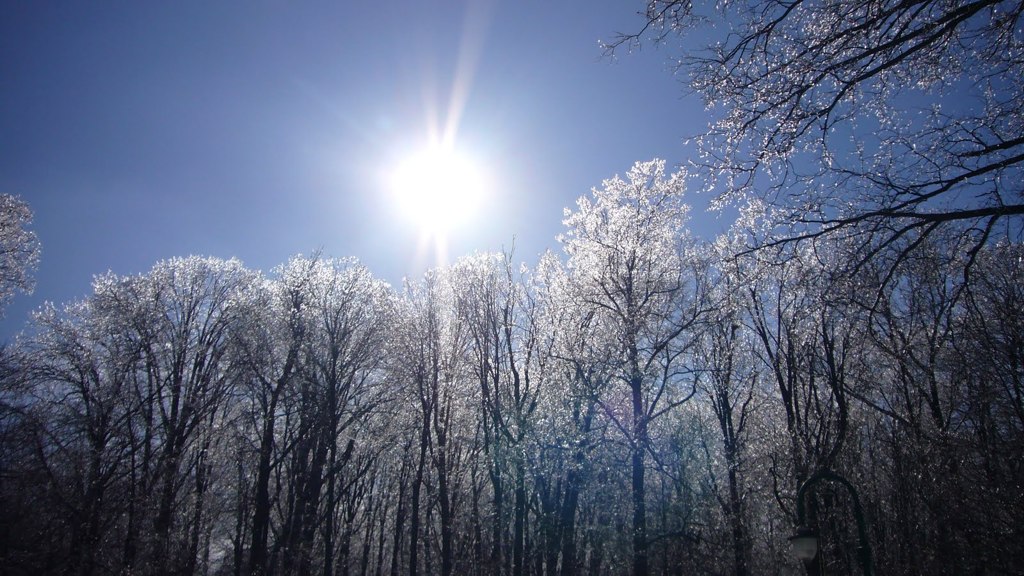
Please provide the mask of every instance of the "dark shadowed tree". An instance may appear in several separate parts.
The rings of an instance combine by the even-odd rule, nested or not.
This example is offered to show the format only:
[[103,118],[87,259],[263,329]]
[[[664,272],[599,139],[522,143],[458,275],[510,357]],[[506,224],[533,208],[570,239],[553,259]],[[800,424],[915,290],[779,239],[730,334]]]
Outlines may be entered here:
[[109,538],[118,516],[126,513],[125,502],[120,498],[127,469],[124,462],[131,446],[128,423],[138,409],[138,401],[130,392],[136,378],[139,356],[135,342],[124,334],[116,318],[105,317],[93,300],[67,306],[62,314],[49,306],[36,315],[37,336],[27,345],[34,357],[30,374],[38,402],[34,411],[39,433],[37,455],[52,481],[48,487],[60,503],[69,535],[66,553],[67,573],[85,575],[116,570],[120,555],[116,553],[116,538]]
[[872,444],[878,452],[870,466],[890,469],[886,482],[878,482],[880,528],[891,536],[882,541],[880,556],[907,574],[946,571],[965,573],[981,571],[1013,572],[1009,567],[1020,563],[1020,548],[1007,543],[1020,532],[1008,518],[1019,513],[1024,503],[1017,492],[1005,488],[1021,483],[1020,460],[1024,437],[1020,408],[1024,342],[1021,338],[1021,252],[1019,244],[995,244],[979,251],[970,277],[964,279],[960,238],[934,235],[889,280],[886,289],[876,290],[886,274],[876,268],[863,276],[872,288],[869,343],[873,369],[858,376],[850,390],[878,422]]
[[217,462],[222,436],[219,432],[229,411],[229,396],[238,376],[232,354],[233,333],[250,311],[249,288],[259,284],[258,276],[234,261],[194,258],[163,261],[146,274],[127,278],[109,274],[96,278],[92,296],[59,312],[50,306],[36,315],[35,332],[22,343],[32,387],[30,415],[34,422],[34,457],[45,474],[40,490],[61,505],[49,507],[62,519],[47,531],[66,545],[52,546],[46,561],[69,574],[171,571],[187,575],[205,568],[216,510],[210,507],[220,489]]

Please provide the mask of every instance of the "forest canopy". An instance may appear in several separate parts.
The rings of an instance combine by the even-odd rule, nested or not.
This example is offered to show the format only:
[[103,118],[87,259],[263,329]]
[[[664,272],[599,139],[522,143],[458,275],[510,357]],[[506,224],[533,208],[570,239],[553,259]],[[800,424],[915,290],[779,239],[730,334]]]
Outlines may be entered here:
[[[90,297],[37,312],[33,325],[5,354],[0,436],[0,495],[6,512],[0,525],[0,562],[10,574],[363,574],[794,573],[800,568],[788,541],[800,517],[821,534],[815,571],[856,573],[863,558],[853,516],[862,512],[872,560],[887,573],[1006,573],[1023,563],[1020,527],[1024,421],[1024,253],[1018,243],[990,243],[977,250],[970,280],[959,272],[959,240],[933,233],[895,272],[865,265],[852,281],[841,267],[843,242],[832,260],[799,249],[782,264],[761,257],[736,258],[737,236],[703,242],[688,234],[684,178],[652,160],[604,183],[566,212],[561,254],[548,253],[535,265],[515,265],[513,253],[475,253],[393,289],[355,260],[298,255],[266,275],[235,260],[195,257],[164,260],[142,275],[99,275]],[[802,483],[826,473],[848,483],[820,484],[797,503]]]

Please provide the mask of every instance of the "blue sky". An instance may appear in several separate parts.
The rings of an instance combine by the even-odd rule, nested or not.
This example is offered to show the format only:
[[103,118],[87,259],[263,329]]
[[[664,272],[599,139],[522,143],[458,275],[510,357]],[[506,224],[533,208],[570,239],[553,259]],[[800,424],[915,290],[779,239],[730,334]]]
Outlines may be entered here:
[[[671,75],[670,53],[650,48],[612,60],[603,57],[598,41],[638,27],[641,2],[615,1],[392,2],[6,2],[0,10],[0,192],[19,195],[31,205],[43,249],[35,295],[17,297],[0,325],[0,334],[12,335],[42,301],[65,302],[87,296],[93,276],[110,270],[124,275],[144,272],[160,259],[193,254],[239,258],[249,267],[268,271],[292,255],[320,249],[329,256],[357,256],[377,275],[394,284],[435,262],[419,248],[419,231],[400,218],[383,184],[388,168],[425,141],[432,125],[456,124],[456,145],[477,160],[492,184],[487,201],[472,223],[450,234],[447,257],[516,245],[517,259],[532,264],[545,248],[557,248],[563,209],[604,179],[624,172],[636,161],[660,157],[677,166],[686,160],[685,137],[698,133],[708,122],[699,100],[683,97],[683,84]],[[706,198],[694,195],[694,230],[707,236],[725,225],[701,210]]]

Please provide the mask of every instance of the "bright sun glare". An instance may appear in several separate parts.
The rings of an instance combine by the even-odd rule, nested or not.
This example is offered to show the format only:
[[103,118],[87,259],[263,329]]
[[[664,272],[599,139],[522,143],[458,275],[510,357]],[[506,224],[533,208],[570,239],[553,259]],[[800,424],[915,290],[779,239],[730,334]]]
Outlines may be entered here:
[[470,221],[479,208],[484,187],[483,176],[478,167],[467,157],[449,146],[436,145],[427,148],[409,157],[398,165],[392,175],[392,192],[398,207],[406,218],[416,223],[422,232],[431,236],[443,236]]
[[486,165],[478,163],[474,157],[458,146],[461,121],[468,98],[485,34],[492,15],[488,3],[468,2],[451,85],[447,90],[447,105],[442,108],[443,94],[437,91],[437,79],[429,78],[424,90],[423,126],[425,139],[418,152],[410,153],[407,148],[396,160],[391,156],[387,169],[387,185],[396,212],[419,231],[420,240],[417,252],[419,259],[431,253],[438,263],[445,262],[449,240],[454,233],[469,226],[490,200],[492,177]]

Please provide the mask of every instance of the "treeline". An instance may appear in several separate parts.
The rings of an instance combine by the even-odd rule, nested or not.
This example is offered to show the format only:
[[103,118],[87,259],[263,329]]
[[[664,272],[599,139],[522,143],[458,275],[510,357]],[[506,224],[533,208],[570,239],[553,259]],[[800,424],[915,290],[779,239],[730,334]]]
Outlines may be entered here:
[[[994,240],[974,251],[964,238],[930,236],[899,262],[866,261],[851,274],[843,245],[807,242],[737,256],[744,238],[739,231],[706,244],[688,236],[682,177],[651,161],[605,184],[567,213],[562,255],[545,254],[535,266],[517,266],[512,254],[478,254],[393,289],[353,260],[298,256],[266,276],[233,260],[192,257],[160,262],[146,275],[97,277],[92,296],[60,308],[49,306],[3,355],[0,439],[0,571],[9,574],[397,575],[436,574],[786,574],[803,572],[787,541],[796,528],[796,490],[817,471],[829,469],[850,481],[863,508],[877,574],[1008,574],[1024,563],[1024,247]],[[860,573],[852,497],[843,487],[823,482],[807,493],[807,523],[821,533],[821,547],[811,573]]]

